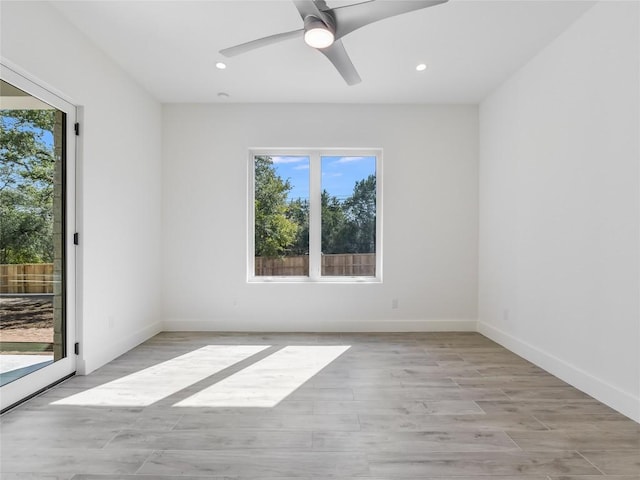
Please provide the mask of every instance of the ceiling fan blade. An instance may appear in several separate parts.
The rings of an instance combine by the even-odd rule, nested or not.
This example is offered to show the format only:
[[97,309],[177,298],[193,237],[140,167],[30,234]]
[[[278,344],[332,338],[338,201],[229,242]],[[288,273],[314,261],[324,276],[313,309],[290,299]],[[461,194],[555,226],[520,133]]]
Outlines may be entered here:
[[447,2],[449,0],[380,0],[365,2],[332,9],[331,13],[335,19],[336,25],[336,29],[335,38],[338,39],[357,29],[380,20],[401,14],[433,6]]
[[354,85],[361,82],[361,79],[345,49],[341,41],[337,39],[332,45],[326,48],[318,50],[328,58],[344,79],[349,86]]
[[325,0],[313,0],[313,1],[318,9],[322,11],[325,11],[330,10],[330,9]]
[[298,11],[302,19],[305,20],[309,16],[315,17],[321,20],[328,25],[333,25],[333,17],[329,14],[331,10],[324,0],[292,0]]
[[290,39],[302,37],[305,29],[299,29],[293,31],[285,32],[258,39],[238,45],[220,50],[219,53],[227,57],[231,57],[256,49]]
[[[312,0],[293,0],[293,1],[303,20],[310,15],[315,16],[320,18],[321,15],[319,6]],[[326,6],[326,4],[323,5]]]

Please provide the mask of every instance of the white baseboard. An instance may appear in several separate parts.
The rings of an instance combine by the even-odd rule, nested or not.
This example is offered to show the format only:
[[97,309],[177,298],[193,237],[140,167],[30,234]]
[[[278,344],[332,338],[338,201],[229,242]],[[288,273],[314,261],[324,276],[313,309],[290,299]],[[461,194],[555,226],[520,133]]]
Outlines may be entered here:
[[619,389],[575,366],[559,358],[486,323],[477,322],[477,331],[557,377],[632,419],[640,424],[640,398]]
[[230,332],[360,332],[434,332],[453,331],[476,332],[476,320],[463,319],[455,320],[395,320],[373,321],[329,321],[302,323],[295,324],[287,323],[274,324],[273,322],[226,320],[194,320],[166,319],[163,324],[163,331],[207,331]]
[[77,374],[82,375],[86,375],[132,349],[162,331],[162,322],[157,321],[138,330],[115,342],[109,342],[108,348],[97,349],[93,348],[86,356],[81,345],[81,351],[77,363]]

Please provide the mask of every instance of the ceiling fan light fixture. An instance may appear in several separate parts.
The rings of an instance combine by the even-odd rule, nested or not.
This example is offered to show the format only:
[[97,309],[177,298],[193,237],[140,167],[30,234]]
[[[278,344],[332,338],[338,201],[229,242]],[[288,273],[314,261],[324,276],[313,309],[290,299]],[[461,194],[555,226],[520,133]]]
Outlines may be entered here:
[[334,37],[333,33],[328,30],[324,28],[314,28],[305,32],[304,39],[307,44],[308,45],[314,48],[326,48],[334,43]]
[[344,46],[341,39],[352,32],[377,21],[444,3],[449,0],[400,0],[396,1],[388,0],[350,0],[348,5],[329,7],[326,0],[291,0],[304,22],[303,28],[270,35],[220,50],[220,54],[226,57],[232,57],[259,48],[291,39],[299,38],[302,32],[306,44],[323,54],[331,63],[349,86],[360,83],[361,79]]
[[311,16],[307,16],[304,21],[305,27],[304,40],[306,44],[314,48],[320,49],[329,47],[334,43],[335,39],[334,34],[328,26],[318,18]]

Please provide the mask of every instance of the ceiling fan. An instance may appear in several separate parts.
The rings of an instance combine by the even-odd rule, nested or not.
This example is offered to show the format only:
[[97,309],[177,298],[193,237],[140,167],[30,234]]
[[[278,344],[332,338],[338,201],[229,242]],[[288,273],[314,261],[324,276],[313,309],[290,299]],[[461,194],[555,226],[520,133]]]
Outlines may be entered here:
[[446,0],[371,0],[360,3],[334,8],[329,8],[324,0],[292,0],[304,23],[304,27],[296,30],[275,34],[221,50],[221,54],[227,57],[232,57],[262,47],[290,39],[303,37],[306,44],[325,55],[342,76],[348,85],[352,85],[362,82],[342,43],[341,38],[355,30],[374,22],[397,15],[433,6],[449,1]]

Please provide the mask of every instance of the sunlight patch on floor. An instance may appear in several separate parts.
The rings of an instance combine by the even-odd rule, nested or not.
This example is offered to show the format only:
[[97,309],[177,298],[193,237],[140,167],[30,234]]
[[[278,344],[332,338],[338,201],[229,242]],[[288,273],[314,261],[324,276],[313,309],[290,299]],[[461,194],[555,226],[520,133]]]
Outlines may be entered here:
[[182,407],[273,407],[293,392],[347,350],[351,346],[288,346],[282,349],[184,400],[178,402],[173,406]]
[[269,347],[265,345],[209,345],[137,372],[54,402],[51,405],[115,406],[148,406],[184,389]]

